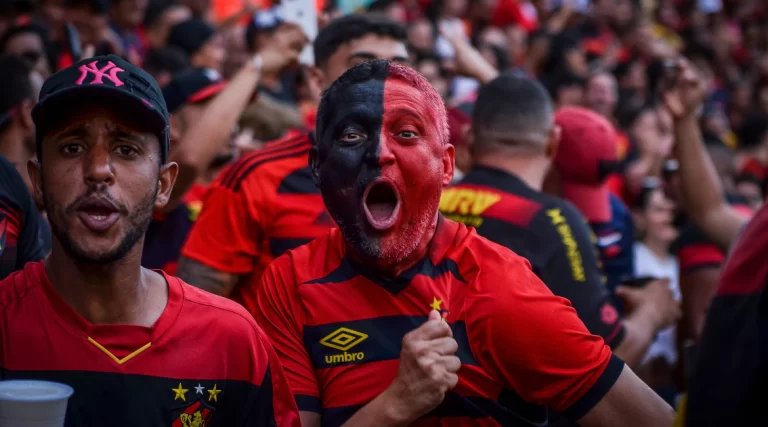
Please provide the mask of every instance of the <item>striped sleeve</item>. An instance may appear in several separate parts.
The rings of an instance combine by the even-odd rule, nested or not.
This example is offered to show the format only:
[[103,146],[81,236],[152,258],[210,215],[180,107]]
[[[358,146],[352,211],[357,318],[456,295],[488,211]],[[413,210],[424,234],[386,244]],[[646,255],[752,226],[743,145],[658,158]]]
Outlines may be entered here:
[[249,419],[243,426],[286,427],[300,427],[299,415],[284,372],[277,356],[267,337],[260,329],[256,326],[261,346],[261,351],[266,353],[268,364],[261,381],[257,398],[253,404]]
[[299,303],[300,299],[291,268],[290,255],[284,255],[271,264],[262,276],[257,299],[256,319],[270,339],[285,370],[287,379],[297,404],[299,411],[321,412],[320,392],[312,363],[302,338],[303,311]]

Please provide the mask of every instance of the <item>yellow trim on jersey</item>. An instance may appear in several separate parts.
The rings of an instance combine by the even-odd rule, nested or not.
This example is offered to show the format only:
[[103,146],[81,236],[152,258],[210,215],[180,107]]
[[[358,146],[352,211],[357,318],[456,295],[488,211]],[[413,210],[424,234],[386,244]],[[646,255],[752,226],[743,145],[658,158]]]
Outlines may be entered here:
[[108,356],[119,365],[123,364],[143,352],[150,347],[152,343],[150,342],[121,359],[117,357],[111,352],[106,348],[90,337],[87,337],[88,341]]

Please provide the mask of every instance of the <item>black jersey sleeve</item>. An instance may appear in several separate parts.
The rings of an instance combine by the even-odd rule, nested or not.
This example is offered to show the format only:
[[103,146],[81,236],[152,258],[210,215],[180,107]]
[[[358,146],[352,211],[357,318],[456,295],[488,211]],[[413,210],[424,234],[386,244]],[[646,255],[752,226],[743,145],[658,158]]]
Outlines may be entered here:
[[529,244],[547,249],[543,257],[539,273],[542,280],[554,294],[568,299],[590,332],[603,338],[611,348],[616,348],[622,341],[625,333],[622,321],[607,289],[589,226],[577,210],[567,202],[541,209],[530,225],[528,238],[533,240]]
[[15,271],[20,270],[28,262],[41,260],[44,256],[40,235],[40,215],[33,201],[21,176],[12,164],[4,157],[0,155],[0,279]]

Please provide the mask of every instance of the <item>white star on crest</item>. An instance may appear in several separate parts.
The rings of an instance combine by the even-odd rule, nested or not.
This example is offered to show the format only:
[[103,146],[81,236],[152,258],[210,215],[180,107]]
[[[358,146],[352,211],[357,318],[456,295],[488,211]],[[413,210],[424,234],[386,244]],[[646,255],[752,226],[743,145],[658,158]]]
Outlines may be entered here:
[[196,391],[196,394],[203,394],[204,388],[204,387],[199,384],[198,385],[197,387],[194,387]]

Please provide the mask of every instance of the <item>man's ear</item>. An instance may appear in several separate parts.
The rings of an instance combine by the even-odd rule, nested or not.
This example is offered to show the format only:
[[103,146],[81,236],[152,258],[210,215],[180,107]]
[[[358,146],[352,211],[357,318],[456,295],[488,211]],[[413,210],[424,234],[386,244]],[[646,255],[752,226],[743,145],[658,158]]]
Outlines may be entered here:
[[[170,135],[171,141],[179,141],[182,135],[182,127],[183,127],[181,119],[177,114],[170,114]],[[175,144],[171,144],[172,146]]]
[[34,123],[32,119],[31,112],[34,106],[34,102],[30,100],[25,100],[20,104],[19,109],[19,116],[22,123],[25,129],[34,129]]
[[315,66],[308,66],[306,70],[307,87],[311,100],[317,104],[320,102],[325,81],[325,73],[319,68]]
[[178,174],[179,169],[177,163],[173,162],[169,162],[161,166],[158,181],[158,190],[154,205],[156,210],[162,210],[169,203],[174,185]]
[[27,162],[27,171],[32,185],[33,191],[32,195],[36,205],[40,207],[44,206],[44,201],[42,187],[43,187],[42,180],[41,171],[41,167],[40,162],[36,159],[32,159]]
[[550,131],[549,136],[545,150],[545,154],[549,159],[553,159],[555,156],[559,147],[561,136],[562,128],[558,125],[554,125]]
[[315,145],[310,149],[309,156],[309,161],[311,173],[313,181],[318,188],[320,187],[320,172],[319,168],[320,168],[318,156],[318,149]]
[[444,172],[443,175],[443,187],[447,187],[452,181],[454,177],[455,161],[455,147],[451,144],[446,143],[445,145],[442,159]]

